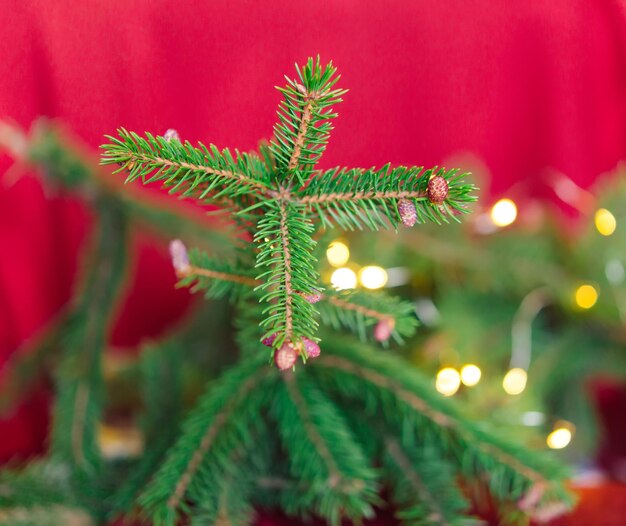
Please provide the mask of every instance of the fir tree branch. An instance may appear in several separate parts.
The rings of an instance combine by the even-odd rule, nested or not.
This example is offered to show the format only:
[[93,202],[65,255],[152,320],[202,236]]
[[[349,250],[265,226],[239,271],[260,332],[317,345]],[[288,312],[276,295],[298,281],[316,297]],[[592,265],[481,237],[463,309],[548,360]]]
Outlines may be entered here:
[[[439,398],[427,381],[422,380],[417,371],[407,368],[402,361],[361,349],[357,352],[345,344],[333,349],[335,340],[327,344],[322,355],[315,361],[315,367],[331,368],[334,373],[323,377],[330,389],[336,389],[334,382],[340,382],[339,393],[350,394],[360,401],[364,396],[364,390],[370,389],[372,399],[368,403],[372,408],[381,403],[386,407],[391,402],[382,402],[390,395],[398,403],[396,412],[386,414],[401,430],[406,419],[416,419],[418,429],[422,432],[427,428],[438,437],[435,444],[439,447],[447,444],[440,454],[455,456],[462,451],[465,459],[461,461],[461,467],[467,475],[474,476],[489,473],[498,465],[501,474],[491,480],[491,488],[496,496],[504,498],[518,498],[530,484],[541,483],[551,487],[562,500],[567,500],[566,494],[560,482],[563,474],[559,466],[539,453],[529,453],[499,439],[493,429],[486,430],[465,419],[446,400]],[[350,387],[350,376],[353,382]]]
[[98,203],[99,217],[97,247],[90,257],[98,263],[90,265],[91,273],[86,276],[77,304],[72,308],[72,317],[68,328],[69,336],[59,375],[59,389],[55,410],[55,424],[52,443],[52,449],[55,454],[72,463],[79,470],[88,471],[100,464],[99,449],[96,442],[96,425],[101,415],[104,394],[100,359],[106,343],[108,326],[118,298],[118,292],[123,282],[126,253],[126,219],[104,198]]
[[381,323],[387,323],[391,330],[390,337],[400,343],[406,338],[413,335],[417,326],[417,320],[413,304],[383,293],[370,293],[361,291],[343,292],[327,291],[322,295],[319,307],[322,322],[336,329],[346,328],[356,333],[362,341],[372,340],[371,327]]
[[[387,165],[380,169],[332,169],[310,178],[307,185],[300,189],[294,201],[307,205],[307,209],[316,214],[327,229],[335,225],[351,230],[367,227],[373,229],[397,224],[401,219],[397,206],[400,199],[411,201],[415,206],[418,223],[429,221],[436,223],[448,222],[450,219],[458,221],[457,215],[467,213],[466,204],[475,200],[471,193],[476,188],[472,185],[462,181],[467,174],[459,174],[457,169],[447,170],[434,168],[425,170],[421,167],[406,168],[402,166],[395,168]],[[442,203],[431,203],[428,196],[428,181],[435,176],[443,177],[448,182],[448,193]]]
[[333,89],[340,76],[335,76],[336,68],[330,63],[323,68],[319,58],[314,61],[311,57],[302,69],[296,66],[299,80],[286,79],[288,83],[284,88],[277,88],[284,96],[284,100],[279,104],[278,115],[279,121],[274,128],[275,139],[271,142],[270,149],[275,158],[278,180],[285,183],[290,176],[294,176],[301,185],[305,181],[324,151],[332,128],[328,121],[336,117],[331,108],[335,104],[341,102],[341,97],[347,90]]
[[468,505],[456,486],[453,472],[444,460],[422,444],[414,444],[409,448],[405,447],[395,438],[388,436],[384,439],[385,458],[387,478],[392,482],[392,497],[398,508],[396,515],[403,525],[446,526],[466,526],[478,524],[477,522],[465,516]]
[[290,371],[286,371],[283,376],[290,397],[299,413],[306,433],[310,441],[318,452],[320,457],[325,465],[328,473],[328,485],[332,490],[342,482],[342,476],[335,460],[331,454],[326,443],[312,420],[308,407],[298,387],[295,382],[294,374]]
[[0,471],[0,510],[9,508],[18,509],[24,509],[36,506],[46,507],[56,505],[67,507],[77,507],[77,502],[73,494],[69,478],[69,473],[64,464],[51,461],[36,461],[24,466],[18,471],[6,469]]
[[259,421],[261,409],[273,392],[269,383],[274,377],[275,371],[263,364],[266,358],[257,354],[226,373],[206,392],[184,424],[181,437],[171,449],[165,461],[139,500],[141,505],[150,516],[155,524],[173,526],[176,522],[178,511],[186,507],[186,498],[201,502],[204,488],[203,480],[221,480],[227,473],[234,473],[243,468],[233,461],[233,451],[241,449],[245,450],[252,446],[252,432]]
[[68,526],[96,526],[96,522],[92,518],[86,511],[76,508],[69,508],[57,505],[50,506],[39,506],[27,508],[11,508],[0,510],[0,526],[57,526],[61,525]]
[[261,164],[260,160],[249,155],[236,152],[235,159],[228,150],[219,151],[213,144],[208,148],[200,142],[198,147],[193,147],[188,141],[184,144],[177,140],[169,141],[162,137],[147,134],[145,138],[121,128],[118,132],[119,137],[106,136],[110,143],[103,145],[102,164],[118,164],[122,167],[113,173],[126,169],[129,171],[128,182],[140,178],[145,182],[162,181],[164,186],[170,188],[170,193],[177,193],[185,197],[192,197],[205,202],[215,202],[222,198],[233,200],[243,195],[261,197],[268,189],[267,184],[258,178],[259,172],[255,167]]
[[151,344],[142,349],[140,360],[142,398],[145,411],[141,420],[141,425],[145,438],[145,449],[143,455],[125,478],[124,483],[111,495],[108,518],[111,519],[120,512],[129,512],[134,506],[137,498],[178,436],[183,410],[182,360],[180,358],[180,334],[175,337],[156,344]]
[[237,397],[230,400],[222,410],[215,417],[202,436],[199,444],[176,485],[174,491],[167,502],[167,506],[171,509],[177,508],[200,465],[207,452],[214,442],[221,429],[232,415],[240,399],[247,396],[257,385],[261,379],[267,375],[266,370],[251,377],[242,385]]
[[[210,246],[215,251],[227,249],[232,243],[232,236],[222,233],[223,229],[206,228],[199,216],[182,205],[175,206],[152,193],[125,188],[103,171],[96,168],[97,160],[92,158],[85,150],[85,146],[53,124],[42,118],[36,121],[28,135],[15,126],[0,123],[0,129],[6,129],[9,136],[16,136],[20,146],[20,155],[15,151],[8,150],[18,163],[27,163],[40,171],[42,183],[46,190],[69,192],[79,195],[90,202],[103,197],[109,199],[119,209],[124,210],[135,223],[174,238],[196,239]],[[224,199],[218,203],[222,206],[239,206],[234,202]],[[4,146],[0,136],[0,147]]]
[[[334,525],[340,524],[342,516],[349,518],[368,516],[372,513],[371,504],[377,500],[374,481],[374,473],[369,467],[363,451],[353,437],[341,415],[324,395],[306,375],[285,371],[282,376],[284,381],[279,384],[271,409],[277,424],[282,443],[289,455],[290,472],[302,485],[306,485],[309,504],[315,507],[317,513]],[[287,511],[298,513],[304,512],[295,498]]]
[[260,324],[270,334],[277,334],[274,345],[277,349],[285,342],[297,342],[303,337],[313,338],[317,323],[315,319],[317,311],[299,292],[310,293],[315,289],[319,277],[313,252],[315,244],[311,236],[313,227],[302,213],[302,209],[282,199],[268,206],[268,211],[259,221],[255,241],[258,247],[256,267],[264,271],[255,278],[263,283],[256,288],[264,292],[261,301],[268,304],[265,313],[270,313]]
[[388,437],[385,441],[386,451],[395,465],[400,471],[405,479],[415,492],[420,500],[430,509],[430,513],[427,518],[429,524],[437,524],[441,526],[450,526],[450,523],[445,520],[441,507],[434,497],[427,486],[421,478],[419,473],[414,469],[409,458],[395,439]]
[[394,317],[388,314],[382,313],[377,310],[373,309],[347,301],[346,300],[336,296],[325,296],[324,298],[329,303],[341,309],[357,312],[363,316],[373,318],[378,321],[389,321],[394,320]]
[[[452,429],[462,434],[466,432],[455,418],[443,411],[436,409],[423,398],[405,388],[398,382],[376,371],[365,368],[346,359],[335,356],[323,356],[316,365],[329,366],[356,375],[382,389],[388,389],[400,400],[427,417],[440,427]],[[496,445],[478,442],[474,444],[475,447],[497,459],[498,463],[506,464],[534,483],[548,484],[542,473],[526,465],[509,453],[501,450]],[[470,435],[466,439],[471,440],[479,437]]]

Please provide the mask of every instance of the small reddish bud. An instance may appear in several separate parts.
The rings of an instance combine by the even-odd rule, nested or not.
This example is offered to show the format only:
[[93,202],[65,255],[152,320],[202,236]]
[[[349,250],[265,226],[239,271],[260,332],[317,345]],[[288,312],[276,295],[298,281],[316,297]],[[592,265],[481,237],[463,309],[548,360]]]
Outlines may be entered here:
[[306,301],[311,304],[314,304],[319,302],[322,298],[322,294],[318,292],[314,293],[308,294],[306,294],[303,296]]
[[181,240],[176,239],[171,241],[169,245],[169,249],[172,263],[177,274],[186,274],[190,269],[190,263],[186,247]]
[[277,333],[275,333],[263,339],[262,340],[262,344],[269,347],[272,347],[276,339],[277,335]]
[[165,140],[169,142],[174,139],[180,142],[180,138],[178,132],[174,129],[168,129],[163,136]]
[[320,347],[317,342],[303,336],[302,340],[304,349],[306,353],[309,358],[315,358],[320,355],[321,351]]
[[448,183],[444,177],[440,176],[435,176],[430,179],[428,183],[427,194],[428,198],[431,203],[439,205],[443,203],[447,197],[449,188]]
[[402,222],[404,226],[409,227],[414,226],[417,220],[417,214],[415,205],[413,201],[406,199],[400,199],[398,203],[398,211]]
[[374,337],[377,341],[382,342],[387,341],[390,337],[393,331],[396,322],[392,319],[381,319],[375,327],[374,332]]
[[298,355],[298,353],[293,344],[289,342],[285,342],[280,348],[275,351],[274,356],[274,361],[277,367],[281,370],[286,370],[292,368],[296,362]]

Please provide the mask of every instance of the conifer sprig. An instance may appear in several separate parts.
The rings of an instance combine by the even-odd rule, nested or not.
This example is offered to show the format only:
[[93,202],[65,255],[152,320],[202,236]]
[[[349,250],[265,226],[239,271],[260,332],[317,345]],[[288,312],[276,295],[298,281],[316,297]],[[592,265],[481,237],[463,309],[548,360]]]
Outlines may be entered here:
[[313,171],[315,166],[326,148],[332,127],[329,121],[338,115],[332,111],[332,106],[341,102],[341,98],[348,90],[332,89],[341,76],[336,75],[336,69],[331,62],[325,66],[321,65],[319,55],[316,60],[309,58],[303,69],[296,65],[298,80],[286,77],[287,83],[286,87],[276,87],[284,96],[284,100],[279,104],[278,115],[279,122],[274,127],[275,138],[271,144],[271,150],[276,159],[277,171],[274,178],[280,183],[291,185],[292,179],[301,185]]
[[115,172],[128,171],[127,182],[140,178],[144,183],[161,182],[170,193],[224,206],[237,205],[241,208],[248,206],[268,190],[267,183],[262,180],[264,172],[262,162],[256,155],[242,154],[236,151],[234,155],[227,149],[220,151],[214,144],[208,147],[200,142],[196,148],[188,142],[183,143],[174,138],[170,139],[146,133],[145,138],[121,128],[118,131],[118,137],[107,136],[111,143],[103,146],[105,152],[102,156],[102,165],[115,164],[121,165]]
[[[104,145],[103,164],[117,164],[129,173],[128,180],[159,181],[173,193],[230,209],[254,241],[250,251],[254,256],[260,303],[265,305],[264,318],[260,323],[266,340],[271,338],[274,355],[285,345],[307,360],[305,347],[316,341],[319,311],[308,299],[322,292],[314,252],[314,234],[319,228],[376,229],[400,223],[410,227],[417,222],[445,222],[467,212],[465,205],[474,200],[472,185],[464,182],[457,170],[385,166],[380,169],[336,169],[321,171],[316,166],[327,145],[332,127],[330,121],[337,116],[333,108],[347,91],[335,87],[339,78],[332,63],[323,66],[319,58],[309,59],[303,67],[296,66],[297,77],[278,90],[285,96],[279,107],[274,139],[260,148],[260,155],[221,150],[212,145],[183,143],[175,136],[159,137],[148,134],[144,137],[122,129]],[[183,282],[206,290],[210,297],[222,296],[249,284],[249,279],[229,278],[227,274],[248,276],[248,272],[232,272],[206,260],[210,268],[183,276]],[[334,306],[353,313],[339,317],[328,310],[326,318],[335,324],[339,321],[363,334],[365,327],[378,317],[367,304],[353,309],[336,299]],[[393,328],[393,337],[399,340],[411,332],[413,326],[391,323],[376,338],[382,341]],[[392,317],[406,317],[404,312],[387,312]],[[289,360],[280,362],[287,366],[293,362]]]
[[[333,169],[312,177],[299,198],[299,202],[304,203],[321,221],[325,227],[331,228],[335,225],[347,230],[387,227],[401,222],[401,215],[398,209],[398,201],[409,200],[415,207],[418,223],[432,222],[440,224],[453,220],[458,221],[458,216],[468,212],[466,205],[476,199],[471,194],[475,187],[464,182],[465,173],[460,174],[458,169],[446,170],[442,168],[404,167],[392,168],[389,164],[379,169]],[[433,206],[428,196],[428,183],[434,177],[443,177],[447,182],[449,190],[446,199],[438,206]]]

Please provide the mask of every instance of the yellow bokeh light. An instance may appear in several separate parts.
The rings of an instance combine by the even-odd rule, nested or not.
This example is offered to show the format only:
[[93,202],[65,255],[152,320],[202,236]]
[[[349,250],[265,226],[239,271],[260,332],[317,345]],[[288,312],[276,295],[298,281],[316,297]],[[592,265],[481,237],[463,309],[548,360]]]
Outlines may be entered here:
[[588,309],[594,306],[598,299],[598,292],[594,286],[590,284],[583,284],[576,289],[575,296],[575,301],[578,306],[584,309]]
[[594,220],[596,228],[600,234],[605,236],[609,236],[613,234],[616,229],[617,224],[615,216],[607,209],[601,208],[596,211]]
[[546,442],[548,446],[552,449],[562,449],[566,447],[571,441],[572,437],[572,433],[570,429],[563,427],[559,427],[551,432],[547,437]]
[[491,210],[491,219],[494,224],[499,227],[504,227],[513,223],[517,216],[517,206],[512,200],[505,198],[495,203]]
[[326,254],[328,261],[332,266],[337,267],[341,267],[345,265],[348,261],[350,257],[350,252],[348,246],[342,242],[336,241],[329,245]]
[[469,386],[475,386],[480,381],[481,377],[481,369],[477,366],[473,364],[468,364],[463,366],[461,370],[461,380],[464,385]]
[[523,392],[526,386],[527,380],[527,371],[521,368],[513,368],[508,371],[504,377],[502,385],[505,392],[510,395],[517,395]]
[[378,289],[384,287],[388,280],[388,276],[386,270],[378,266],[364,266],[359,272],[359,280],[364,287],[370,289]]
[[436,387],[437,391],[445,396],[453,396],[458,390],[461,383],[461,378],[459,372],[455,369],[447,366],[439,371],[436,378]]
[[357,284],[357,277],[355,272],[351,269],[346,267],[342,267],[337,269],[332,273],[330,281],[334,288],[338,290],[349,289],[355,288]]

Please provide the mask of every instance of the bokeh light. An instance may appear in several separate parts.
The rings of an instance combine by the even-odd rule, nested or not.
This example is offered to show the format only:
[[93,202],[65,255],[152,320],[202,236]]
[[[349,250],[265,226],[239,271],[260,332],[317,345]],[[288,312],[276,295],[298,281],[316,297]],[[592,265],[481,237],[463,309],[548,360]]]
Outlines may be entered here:
[[334,288],[338,290],[351,289],[356,287],[357,283],[357,276],[355,272],[351,269],[346,267],[342,267],[337,269],[332,273],[330,281]]
[[360,282],[365,288],[372,289],[379,289],[385,286],[388,280],[388,276],[386,270],[378,266],[364,266],[359,272],[359,278]]
[[463,366],[461,370],[461,380],[464,385],[469,386],[475,386],[480,381],[482,373],[480,368],[473,364],[468,364]]
[[491,219],[494,224],[499,227],[504,227],[510,225],[516,220],[517,214],[517,206],[511,199],[504,198],[495,203],[491,210]]
[[350,257],[350,252],[348,246],[342,242],[336,241],[330,244],[326,252],[327,259],[330,264],[335,267],[341,267],[345,265],[348,261]]
[[502,384],[503,388],[506,393],[510,395],[516,395],[520,394],[525,390],[527,382],[527,371],[521,368],[512,368],[505,374]]
[[612,235],[615,231],[617,226],[617,222],[615,216],[608,210],[604,208],[599,208],[595,213],[594,221],[596,228],[601,235],[608,236]]
[[449,367],[445,367],[438,372],[436,379],[436,388],[438,392],[445,396],[453,396],[458,390],[461,383],[461,377],[459,373],[456,369]]
[[589,309],[594,306],[598,299],[598,292],[594,286],[590,284],[583,284],[576,289],[575,296],[575,301],[578,306],[583,309]]
[[551,432],[546,438],[546,442],[549,448],[554,449],[563,449],[570,443],[572,438],[572,434],[571,430],[566,427],[558,427]]

